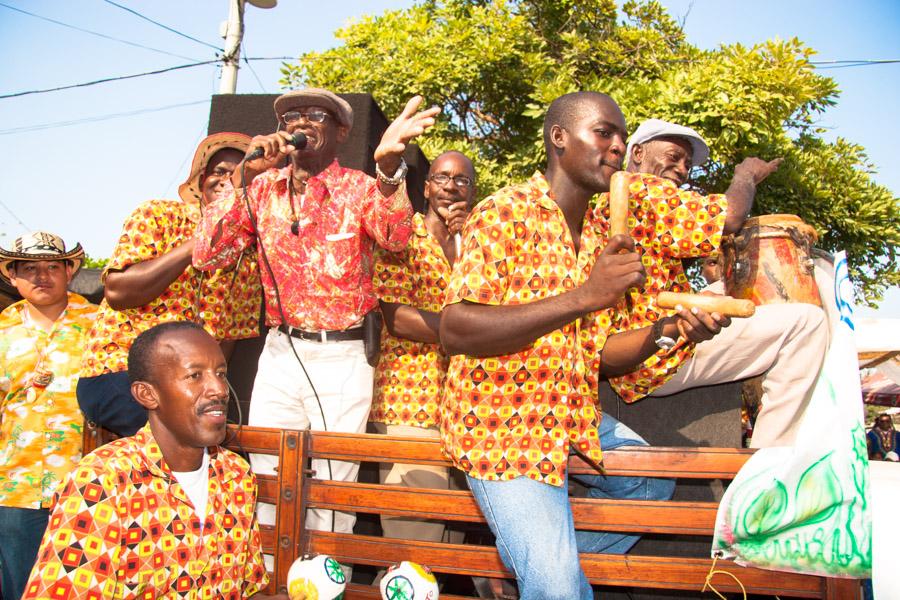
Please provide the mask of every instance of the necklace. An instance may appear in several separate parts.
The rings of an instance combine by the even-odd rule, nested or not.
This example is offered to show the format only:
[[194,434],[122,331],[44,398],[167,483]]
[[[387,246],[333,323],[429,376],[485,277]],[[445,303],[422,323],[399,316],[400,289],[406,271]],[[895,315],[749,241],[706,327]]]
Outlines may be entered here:
[[[296,213],[296,208],[294,198],[294,192],[295,194],[293,167],[291,168],[291,176],[288,183],[289,201],[291,212],[291,220],[290,230],[293,235],[299,236],[299,220]],[[301,203],[306,191],[306,179],[300,182],[301,187]]]
[[892,427],[892,429],[886,431],[881,429],[876,429],[880,439],[882,448],[886,454],[894,449],[895,435],[895,431]]

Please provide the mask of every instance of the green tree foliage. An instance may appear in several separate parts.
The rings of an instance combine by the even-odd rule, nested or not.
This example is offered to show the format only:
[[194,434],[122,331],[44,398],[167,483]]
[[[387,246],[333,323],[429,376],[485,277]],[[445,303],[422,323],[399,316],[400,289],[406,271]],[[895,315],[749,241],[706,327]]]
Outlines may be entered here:
[[814,52],[798,40],[772,40],[750,47],[734,44],[706,52],[689,44],[680,26],[657,1],[629,0],[619,6],[612,0],[428,0],[409,9],[361,17],[335,33],[344,45],[321,53],[311,52],[282,68],[284,86],[316,85],[343,92],[370,92],[387,114],[396,114],[410,95],[419,94],[444,109],[439,124],[420,141],[428,156],[453,148],[467,153],[475,162],[483,194],[528,176],[544,164],[540,125],[546,106],[560,94],[578,90],[604,90],[619,102],[631,127],[652,116],[693,126],[705,136],[712,150],[711,162],[694,173],[693,185],[703,191],[725,191],[736,164],[748,156],[785,157],[782,167],[759,189],[755,213],[797,213],[821,233],[820,246],[828,250],[846,249],[860,296],[870,304],[878,300],[886,287],[900,284],[896,249],[900,243],[900,199],[871,180],[872,169],[863,148],[846,140],[825,141],[817,122],[839,95],[835,82],[815,72],[809,61]]

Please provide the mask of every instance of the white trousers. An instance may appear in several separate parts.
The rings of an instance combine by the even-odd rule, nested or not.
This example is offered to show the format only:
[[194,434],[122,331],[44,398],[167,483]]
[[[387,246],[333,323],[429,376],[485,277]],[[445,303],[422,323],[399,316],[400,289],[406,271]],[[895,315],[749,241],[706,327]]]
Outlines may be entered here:
[[763,374],[761,405],[751,440],[751,447],[788,446],[793,444],[801,417],[809,401],[827,349],[828,333],[825,314],[822,308],[806,303],[758,305],[754,316],[747,318],[734,318],[730,325],[713,338],[697,345],[694,356],[684,363],[672,379],[650,395],[665,396],[691,388],[739,380]]
[[[361,433],[365,431],[372,400],[373,370],[366,362],[363,341],[347,341],[319,343],[292,338],[272,327],[269,332],[260,359],[251,399],[248,425],[303,430]],[[306,529],[348,533],[352,531],[356,518],[355,514],[318,509],[308,509],[305,524]],[[316,478],[343,481],[356,481],[360,463],[314,459],[311,465]],[[277,456],[250,454],[252,472],[260,474],[274,474],[277,466]],[[258,508],[259,523],[275,524],[274,505],[259,503]],[[318,395],[318,400],[290,346],[292,342]]]

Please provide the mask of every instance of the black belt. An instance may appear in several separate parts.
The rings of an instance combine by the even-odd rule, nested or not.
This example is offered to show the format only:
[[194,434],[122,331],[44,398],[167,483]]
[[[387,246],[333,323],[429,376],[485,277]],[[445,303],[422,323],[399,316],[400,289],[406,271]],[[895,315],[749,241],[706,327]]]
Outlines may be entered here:
[[284,325],[279,325],[278,330],[291,336],[292,337],[304,340],[323,343],[331,341],[341,341],[364,340],[363,328],[359,327],[352,329],[328,331],[310,332]]

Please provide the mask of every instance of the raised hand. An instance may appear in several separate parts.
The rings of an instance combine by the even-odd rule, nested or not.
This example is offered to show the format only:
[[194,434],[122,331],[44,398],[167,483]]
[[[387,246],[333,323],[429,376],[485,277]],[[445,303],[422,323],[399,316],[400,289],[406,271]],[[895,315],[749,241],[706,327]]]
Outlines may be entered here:
[[435,117],[441,110],[437,107],[432,107],[426,110],[418,111],[418,107],[422,104],[423,98],[417,95],[410,99],[399,116],[386,129],[379,144],[374,153],[374,158],[383,172],[391,174],[398,168],[402,154],[410,141],[421,134],[435,123]]
[[756,157],[748,157],[735,167],[735,177],[744,176],[751,177],[756,185],[763,181],[779,167],[783,160],[781,157],[768,162]]
[[248,185],[255,176],[271,168],[279,165],[285,157],[296,149],[291,143],[292,136],[285,131],[280,131],[267,135],[259,135],[252,138],[245,157],[251,154],[258,149],[263,149],[263,157],[247,161],[243,164],[247,181],[241,181],[241,167],[236,168],[232,176],[232,183],[237,188]]

